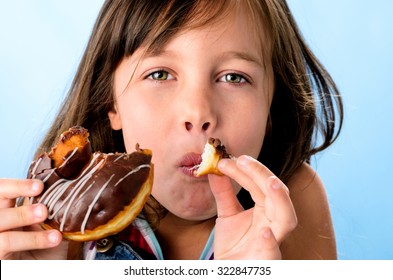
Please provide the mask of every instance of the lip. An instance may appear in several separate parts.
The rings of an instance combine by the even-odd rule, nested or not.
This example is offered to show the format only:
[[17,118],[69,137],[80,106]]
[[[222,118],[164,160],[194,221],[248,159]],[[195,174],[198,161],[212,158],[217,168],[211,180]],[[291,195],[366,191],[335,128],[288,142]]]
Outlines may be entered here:
[[196,153],[187,153],[179,160],[177,165],[178,167],[185,175],[196,178],[194,175],[194,172],[198,167],[202,160],[201,155]]

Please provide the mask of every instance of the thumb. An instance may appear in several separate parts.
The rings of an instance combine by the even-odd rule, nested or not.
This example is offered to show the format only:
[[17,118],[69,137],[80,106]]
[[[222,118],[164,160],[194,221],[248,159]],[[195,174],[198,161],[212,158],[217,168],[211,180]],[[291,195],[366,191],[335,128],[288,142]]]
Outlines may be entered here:
[[235,215],[244,210],[243,208],[238,200],[230,179],[229,177],[225,176],[220,176],[212,174],[209,174],[208,177],[211,190],[215,198],[217,207],[217,214],[218,218],[223,218]]

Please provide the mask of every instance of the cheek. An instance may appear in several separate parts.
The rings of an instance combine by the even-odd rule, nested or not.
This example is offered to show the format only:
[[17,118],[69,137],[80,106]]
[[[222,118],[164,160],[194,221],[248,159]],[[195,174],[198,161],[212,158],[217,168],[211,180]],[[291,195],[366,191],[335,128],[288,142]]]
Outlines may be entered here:
[[247,108],[249,109],[242,112],[232,116],[232,123],[234,124],[232,129],[231,135],[227,135],[229,145],[228,150],[236,156],[241,156],[239,155],[245,154],[249,155],[255,158],[259,155],[262,146],[267,124],[268,112],[267,106],[263,104],[257,105],[254,104],[243,108]]
[[119,112],[121,116],[123,134],[126,148],[128,152],[133,151],[136,143],[140,144],[141,148],[146,148],[153,149],[152,144],[156,142],[154,139],[156,135],[155,133],[157,128],[156,124],[158,120],[157,121],[156,115],[148,106],[144,106],[143,103],[137,101],[136,99],[128,98],[123,98],[118,101],[123,103],[119,107]]

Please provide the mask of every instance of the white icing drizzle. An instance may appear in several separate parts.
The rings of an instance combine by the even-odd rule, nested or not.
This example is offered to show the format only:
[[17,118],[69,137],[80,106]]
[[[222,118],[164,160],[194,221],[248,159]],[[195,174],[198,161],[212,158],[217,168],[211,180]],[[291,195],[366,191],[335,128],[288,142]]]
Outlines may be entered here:
[[[91,161],[90,162],[90,163],[83,171],[78,177],[78,178],[74,180],[77,180],[79,178],[83,177],[87,173],[92,173],[89,170],[93,165],[96,160],[96,159],[101,155],[97,153],[96,155],[95,153]],[[101,160],[96,166],[96,167],[92,169],[95,173],[95,169],[96,171],[104,161],[105,160]]]
[[141,165],[132,170],[124,176],[118,180],[118,182],[114,185],[115,187],[122,181],[127,177],[143,168],[150,168],[150,165],[148,164],[143,164],[145,165]]
[[38,202],[38,203],[42,203],[46,205],[47,205],[49,200],[52,196],[52,192],[60,183],[67,181],[64,179],[60,179],[57,181],[51,186],[48,189],[41,197]]
[[[100,166],[105,162],[103,158],[96,166],[87,172],[83,172],[79,177],[73,180],[68,180],[62,179],[68,181],[56,188],[59,191],[54,190],[52,199],[47,203],[47,205],[51,214],[48,218],[53,219],[64,205],[72,196],[75,191],[79,193],[86,183],[92,176],[96,170],[100,168]],[[52,211],[60,198],[73,182],[80,180],[75,186],[73,190],[66,196],[62,202],[58,207],[53,213]],[[63,213],[63,216],[60,230],[63,230],[64,225],[68,211]],[[67,208],[69,208],[73,201],[72,199],[68,204]],[[88,166],[91,167],[91,164]]]
[[[85,177],[80,180],[75,186],[72,190],[65,198],[60,205],[58,205],[56,210],[52,213],[51,218],[54,218],[55,216],[58,212],[71,197],[76,191],[78,193],[90,177],[89,175],[89,177]],[[58,188],[64,188],[64,190],[65,192],[68,188],[74,181],[69,181],[65,183],[64,184],[64,185]],[[60,196],[55,200],[54,201],[53,206],[53,210],[56,203],[61,196],[64,192],[62,192]],[[66,213],[64,213],[63,216],[63,221],[66,217]],[[72,202],[72,201],[68,204],[70,205]]]
[[124,158],[124,153],[122,154],[116,158],[113,162],[115,162],[122,158],[123,156]]
[[[76,188],[73,190],[74,192],[64,212],[63,218],[60,227],[60,231],[63,231],[65,222],[70,208],[73,202],[78,194],[82,188]],[[88,190],[94,185],[95,181],[94,181],[87,187],[87,191]]]
[[57,202],[60,198],[66,191],[69,186],[70,186],[72,182],[68,181],[66,181],[66,182],[55,189],[54,194],[49,200],[48,204],[47,202],[48,208],[48,212],[53,214],[48,217],[52,219],[53,219],[56,214],[61,207],[57,207],[57,212],[55,208]]
[[92,202],[88,207],[88,210],[84,218],[83,222],[81,226],[81,233],[84,234],[86,225],[89,218],[92,210],[94,206],[100,197],[102,193],[114,176],[114,174],[113,173],[109,179],[101,188],[94,198]]
[[64,167],[67,163],[78,150],[78,147],[76,147],[76,149],[75,147],[73,151],[66,159],[65,157],[64,162],[57,168],[61,168]]
[[[76,179],[70,180],[64,179],[62,178],[53,183],[41,197],[38,202],[47,205],[49,214],[48,219],[52,220],[57,217],[60,210],[64,207],[66,207],[63,213],[59,230],[63,231],[70,210],[73,203],[78,196],[83,197],[95,183],[95,180],[85,188],[85,186],[88,181],[99,168],[104,164],[105,160],[103,159],[94,166],[93,166],[98,157],[100,157],[100,153],[95,153],[89,164],[84,170]],[[105,189],[116,174],[112,174],[111,176],[100,189],[88,207],[87,211],[80,229],[81,233],[84,234],[87,223],[95,204],[96,204]],[[143,168],[150,168],[150,164],[143,164],[130,171],[116,182],[115,187],[127,177]],[[58,204],[59,200],[71,185],[78,180],[78,182],[67,196],[63,198],[62,202]],[[71,154],[66,158],[64,163],[60,167],[62,166],[74,155],[78,148],[75,148]],[[55,170],[54,168],[43,180],[44,184],[48,180]],[[41,157],[36,163],[32,171],[33,176],[35,176],[35,172],[41,159]],[[123,153],[112,162],[115,162],[124,156]],[[79,196],[79,194],[84,188],[84,190]]]
[[55,169],[52,169],[48,175],[42,180],[44,184],[46,182],[55,171]]
[[32,173],[32,179],[36,179],[35,178],[37,174],[36,173],[36,169],[37,169],[40,162],[41,162],[42,158],[40,157],[36,162],[34,167],[31,173]]

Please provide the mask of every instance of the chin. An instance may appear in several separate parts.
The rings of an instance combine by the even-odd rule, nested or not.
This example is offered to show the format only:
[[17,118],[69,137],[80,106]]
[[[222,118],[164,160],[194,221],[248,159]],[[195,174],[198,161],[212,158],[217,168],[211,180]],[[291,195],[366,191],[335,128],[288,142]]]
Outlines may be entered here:
[[[153,187],[152,194],[155,199],[172,214],[184,220],[204,220],[209,219],[215,216],[217,212],[216,203],[207,180],[194,180],[185,176],[174,176],[171,178],[167,178],[162,179],[159,173]],[[160,186],[155,188],[154,186]]]
[[200,221],[210,219],[216,216],[217,215],[216,206],[215,202],[211,202],[209,203],[205,201],[205,203],[198,203],[198,205],[195,205],[195,203],[183,204],[183,206],[182,206],[178,204],[174,207],[169,207],[168,211],[169,211],[174,215],[182,219],[192,221]]
[[178,216],[180,218],[184,220],[191,221],[203,221],[211,219],[216,217],[216,213],[212,214],[214,213],[206,214],[208,213],[189,214],[190,215],[184,214],[182,212],[182,214]]

